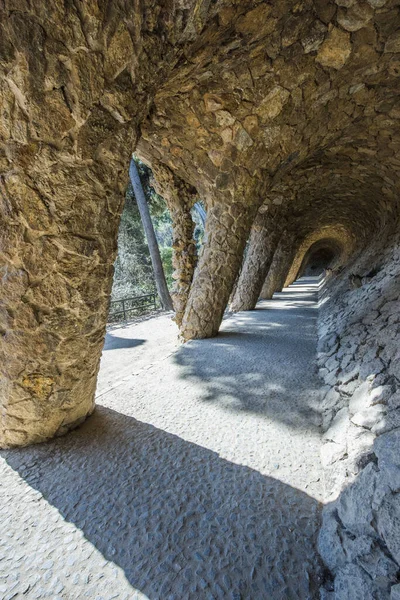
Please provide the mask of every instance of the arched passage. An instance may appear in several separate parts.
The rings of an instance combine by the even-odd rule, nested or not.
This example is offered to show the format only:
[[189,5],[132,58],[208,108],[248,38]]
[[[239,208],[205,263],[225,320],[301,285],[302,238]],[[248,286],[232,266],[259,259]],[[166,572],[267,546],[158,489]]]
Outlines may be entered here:
[[301,275],[306,264],[313,253],[325,248],[331,251],[333,255],[333,262],[332,266],[337,267],[345,264],[350,258],[356,247],[355,237],[349,231],[346,227],[338,225],[319,228],[305,237],[299,246],[289,272],[285,281],[285,286],[289,285]]
[[[0,145],[1,259],[0,352],[1,447],[23,446],[66,433],[92,413],[99,361],[104,337],[118,226],[131,151],[136,150],[152,167],[160,163],[186,190],[196,188],[207,207],[206,239],[194,274],[192,253],[184,266],[184,252],[177,257],[182,280],[179,316],[184,340],[216,336],[250,235],[260,224],[260,209],[284,206],[273,242],[271,295],[283,285],[294,258],[296,264],[288,278],[295,277],[313,244],[346,230],[349,242],[343,243],[342,273],[327,283],[320,320],[319,371],[329,391],[323,401],[324,459],[330,493],[339,495],[338,503],[326,512],[321,545],[323,557],[336,577],[338,594],[355,589],[356,597],[389,596],[400,566],[398,536],[393,535],[398,518],[399,373],[400,369],[398,314],[399,290],[400,10],[395,1],[375,0],[280,2],[186,0],[182,2],[15,2],[11,0],[0,6]],[[176,214],[184,248],[189,248],[191,229],[184,210]],[[350,478],[357,482],[342,494]],[[367,558],[356,548],[367,548]]]
[[335,251],[327,246],[323,246],[317,250],[311,251],[309,256],[304,257],[305,259],[300,269],[300,276],[305,275],[321,275],[326,269],[330,267],[333,262],[335,258]]
[[328,245],[321,245],[319,249],[311,248],[308,254],[304,257],[303,263],[300,269],[299,276],[306,275],[312,275],[310,276],[320,275],[324,273],[326,269],[330,268],[334,261],[336,256],[335,248]]

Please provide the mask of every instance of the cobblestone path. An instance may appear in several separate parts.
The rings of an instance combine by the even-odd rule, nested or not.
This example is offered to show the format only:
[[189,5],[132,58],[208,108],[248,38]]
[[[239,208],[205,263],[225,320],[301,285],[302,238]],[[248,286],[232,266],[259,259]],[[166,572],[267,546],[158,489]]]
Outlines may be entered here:
[[[315,370],[316,318],[315,283],[303,279],[271,301],[260,303],[255,311],[227,318],[217,339],[196,341],[176,348],[176,330],[169,323],[162,332],[165,316],[112,332],[104,354],[97,411],[82,427],[67,436],[43,445],[0,453],[1,508],[0,523],[0,598],[68,600],[88,599],[209,600],[291,600],[316,598],[321,571],[315,548],[322,488],[319,455],[320,440],[318,406],[320,385]],[[115,364],[115,382],[111,376]]]

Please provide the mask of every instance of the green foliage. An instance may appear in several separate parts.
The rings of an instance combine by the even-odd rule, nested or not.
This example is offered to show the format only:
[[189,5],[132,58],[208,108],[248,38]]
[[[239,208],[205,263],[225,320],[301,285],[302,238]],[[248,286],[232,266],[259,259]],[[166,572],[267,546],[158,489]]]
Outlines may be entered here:
[[[150,256],[139,212],[133,192],[131,184],[129,184],[126,192],[125,203],[121,218],[118,239],[118,255],[116,260],[112,293],[112,299],[116,300],[122,298],[155,292],[156,290]],[[141,162],[137,161],[139,171],[146,198],[148,202],[159,246],[168,285],[171,289],[173,284],[172,273],[172,222],[164,199],[155,192],[151,185],[151,170]]]
[[160,252],[164,270],[165,275],[169,289],[172,290],[174,281],[172,276],[173,272],[172,260],[173,252],[172,247],[164,246],[160,248]]
[[[121,218],[118,240],[118,254],[115,264],[115,269],[112,293],[112,300],[156,292],[155,284],[150,256],[139,212],[130,182],[126,192],[124,207]],[[148,203],[159,247],[165,275],[169,289],[173,290],[172,243],[173,239],[172,228],[172,221],[165,200],[155,192],[151,184],[152,174],[150,169],[143,163],[135,158],[145,195]],[[195,223],[194,238],[199,252],[203,242],[204,228],[198,212],[193,207],[192,216]]]

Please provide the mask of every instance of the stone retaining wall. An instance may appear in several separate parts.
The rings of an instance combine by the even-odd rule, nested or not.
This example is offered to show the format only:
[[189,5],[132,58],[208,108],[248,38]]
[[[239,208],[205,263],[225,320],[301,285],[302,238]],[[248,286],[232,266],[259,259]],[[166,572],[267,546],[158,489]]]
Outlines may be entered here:
[[319,549],[323,559],[333,576],[333,582],[328,582],[322,592],[322,599],[343,600],[400,599],[400,325],[400,234],[393,234],[389,237],[380,235],[380,241],[372,243],[359,259],[324,284],[320,301],[318,363],[326,391],[322,405],[322,418],[324,433],[322,452],[327,498],[319,540]]

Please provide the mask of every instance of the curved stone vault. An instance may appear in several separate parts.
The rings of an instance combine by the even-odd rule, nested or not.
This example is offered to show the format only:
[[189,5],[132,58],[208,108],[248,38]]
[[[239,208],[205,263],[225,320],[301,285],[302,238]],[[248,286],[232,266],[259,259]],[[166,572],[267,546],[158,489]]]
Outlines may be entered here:
[[[334,257],[322,291],[320,364],[327,391],[326,430],[343,410],[349,418],[340,442],[328,438],[328,444],[347,445],[351,398],[369,381],[368,395],[375,380],[387,388],[382,406],[399,393],[398,310],[383,307],[399,299],[400,10],[397,0],[313,0],[268,2],[256,0],[175,0],[167,3],[94,0],[84,2],[5,0],[0,6],[0,146],[1,256],[0,343],[1,447],[23,446],[61,435],[80,424],[94,410],[94,395],[106,324],[119,221],[127,180],[129,158],[133,150],[153,169],[157,188],[166,199],[173,218],[176,320],[184,340],[216,336],[228,303],[233,311],[254,309],[259,297],[268,298],[303,272],[315,252],[330,249]],[[353,479],[376,458],[372,449],[375,437],[395,428],[367,420],[368,444],[332,455],[352,462],[343,478]],[[190,210],[199,197],[207,209],[205,243],[197,259]],[[376,534],[394,561],[399,546],[388,542],[384,526]],[[378,337],[365,329],[370,312],[380,324]],[[395,402],[386,412],[395,424]],[[334,483],[340,492],[344,480]],[[378,421],[383,409],[375,410]]]

